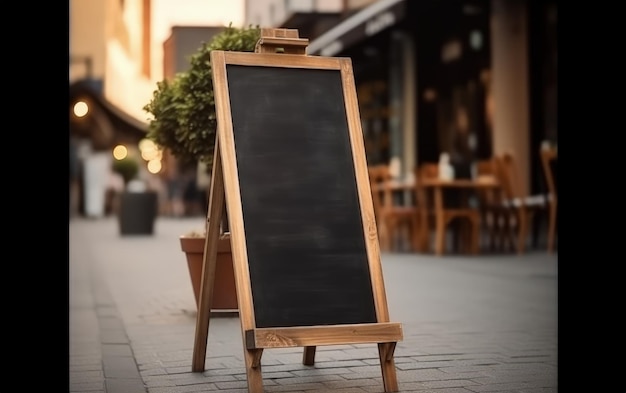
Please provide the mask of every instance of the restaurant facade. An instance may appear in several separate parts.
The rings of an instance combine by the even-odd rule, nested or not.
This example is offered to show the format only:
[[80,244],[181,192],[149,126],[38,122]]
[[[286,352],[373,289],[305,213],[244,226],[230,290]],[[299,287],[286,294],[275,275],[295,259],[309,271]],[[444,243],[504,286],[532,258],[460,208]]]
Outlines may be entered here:
[[412,176],[413,168],[421,163],[438,161],[440,153],[449,151],[461,115],[469,127],[475,158],[482,159],[509,150],[515,155],[526,192],[543,191],[544,184],[538,152],[543,141],[557,143],[557,5],[555,0],[541,2],[518,0],[419,0],[378,0],[348,15],[332,27],[310,41],[306,54],[352,58],[368,164],[388,163],[399,178]]

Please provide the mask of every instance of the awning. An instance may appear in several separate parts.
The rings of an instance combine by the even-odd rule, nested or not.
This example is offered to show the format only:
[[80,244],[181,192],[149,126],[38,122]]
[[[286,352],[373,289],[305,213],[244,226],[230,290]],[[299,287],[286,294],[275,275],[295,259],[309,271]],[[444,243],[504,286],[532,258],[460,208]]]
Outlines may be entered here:
[[405,16],[406,4],[406,0],[379,0],[374,3],[364,8],[335,26],[310,43],[307,48],[307,54],[312,55],[333,56],[345,49],[368,37],[372,36],[384,30],[400,21]]
[[[104,114],[108,117],[115,132],[126,139],[138,141],[146,137],[148,130],[148,122],[145,123],[128,114],[107,100],[94,86],[90,80],[79,80],[69,85],[69,104],[72,105],[75,100],[83,98],[88,98],[92,100]],[[70,129],[76,127],[77,131],[82,128],[74,121],[74,117],[70,117]]]

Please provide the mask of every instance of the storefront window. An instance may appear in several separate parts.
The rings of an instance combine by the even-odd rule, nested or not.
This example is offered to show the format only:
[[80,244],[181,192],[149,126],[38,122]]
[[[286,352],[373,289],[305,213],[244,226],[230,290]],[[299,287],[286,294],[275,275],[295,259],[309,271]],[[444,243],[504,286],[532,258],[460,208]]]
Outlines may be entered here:
[[362,127],[364,139],[367,161],[368,165],[385,164],[389,162],[390,143],[388,123],[389,114],[387,81],[381,80],[373,80],[361,83],[357,87],[357,92],[360,109]]

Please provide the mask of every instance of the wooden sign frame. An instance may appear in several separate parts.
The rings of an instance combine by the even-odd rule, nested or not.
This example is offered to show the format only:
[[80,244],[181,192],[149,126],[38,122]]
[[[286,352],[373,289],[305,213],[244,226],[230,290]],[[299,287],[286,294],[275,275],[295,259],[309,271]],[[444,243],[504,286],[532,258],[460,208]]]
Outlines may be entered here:
[[[263,393],[263,379],[261,371],[261,358],[264,348],[304,347],[303,364],[314,365],[316,346],[327,345],[377,343],[385,392],[398,392],[395,364],[393,356],[396,344],[403,336],[401,324],[390,322],[383,279],[378,238],[368,176],[356,91],[350,58],[307,56],[304,51],[309,40],[298,38],[297,30],[287,29],[262,29],[262,34],[254,53],[221,51],[215,50],[211,52],[216,111],[218,123],[210,193],[202,280],[196,326],[192,371],[204,372],[208,333],[211,301],[222,212],[227,206],[240,320],[244,350],[244,357],[249,393]],[[369,323],[281,327],[258,327],[255,322],[254,301],[252,292],[243,212],[227,74],[227,65],[235,65],[340,71],[353,163],[365,245],[375,308],[376,323]]]

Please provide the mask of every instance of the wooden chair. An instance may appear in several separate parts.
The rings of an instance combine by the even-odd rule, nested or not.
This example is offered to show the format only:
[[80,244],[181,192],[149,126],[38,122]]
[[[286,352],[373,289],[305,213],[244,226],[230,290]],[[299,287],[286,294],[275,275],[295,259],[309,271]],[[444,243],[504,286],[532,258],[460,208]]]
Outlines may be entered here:
[[382,205],[384,196],[384,192],[381,191],[382,183],[387,178],[387,174],[388,170],[385,165],[377,165],[373,166],[368,166],[368,173],[371,191],[372,193],[372,199],[375,217],[376,218],[379,232],[380,232],[380,225]]
[[[430,197],[430,193],[427,187],[421,185],[421,181],[425,179],[438,177],[438,165],[435,163],[424,163],[415,170],[417,204],[420,211],[421,226],[423,234],[417,238],[420,249],[424,249],[424,242],[428,250],[428,243],[430,236],[431,229],[434,226],[435,231],[444,235],[452,223],[459,223],[459,233],[460,242],[466,250],[473,254],[478,254],[480,246],[480,227],[481,223],[480,212],[477,208],[469,206],[461,205],[452,207],[446,206],[443,211],[443,221],[438,228],[435,217],[436,213],[436,208],[434,198]],[[435,236],[440,241],[435,246],[435,251],[439,253],[446,247],[440,242],[445,242],[445,236]],[[462,191],[460,190],[446,190],[449,191]]]
[[[481,214],[481,223],[483,232],[486,234],[486,248],[491,251],[498,249],[502,249],[507,235],[505,225],[504,217],[507,212],[502,202],[502,189],[486,189],[481,191],[477,194],[479,201],[479,207]],[[489,158],[476,161],[476,173],[479,178],[488,176],[498,179],[497,170],[497,157]]]
[[496,172],[498,179],[502,186],[503,198],[500,202],[502,209],[502,217],[505,223],[505,239],[511,239],[514,247],[519,255],[525,252],[531,225],[534,216],[539,212],[547,208],[546,198],[545,195],[530,195],[522,193],[522,185],[521,180],[513,154],[508,151],[496,157]]
[[419,213],[420,227],[420,232],[416,236],[416,240],[419,252],[428,252],[430,249],[430,241],[431,233],[435,227],[435,215],[434,204],[428,193],[427,189],[421,186],[420,181],[427,178],[438,178],[438,165],[435,163],[424,163],[414,169],[415,189],[416,202]]
[[557,223],[557,202],[558,198],[557,169],[558,152],[556,147],[541,148],[541,159],[544,176],[549,192],[547,199],[549,217],[548,222],[548,241],[547,248],[549,253],[553,253],[555,251],[555,247]]
[[379,239],[381,250],[390,251],[394,249],[394,244],[401,240],[399,235],[404,234],[404,238],[414,251],[418,248],[416,241],[416,234],[419,230],[419,222],[418,211],[415,205],[406,206],[401,204],[394,198],[393,191],[390,185],[393,179],[387,165],[378,165],[368,167],[370,183]]

